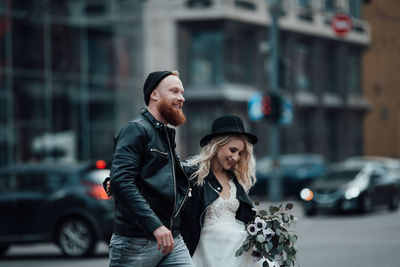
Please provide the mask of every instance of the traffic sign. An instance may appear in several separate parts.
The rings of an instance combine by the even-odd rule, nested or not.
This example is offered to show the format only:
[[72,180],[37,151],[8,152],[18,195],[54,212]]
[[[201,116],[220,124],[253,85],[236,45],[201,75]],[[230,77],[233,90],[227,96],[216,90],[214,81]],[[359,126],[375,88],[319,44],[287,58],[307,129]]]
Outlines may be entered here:
[[258,121],[262,119],[264,116],[262,112],[262,95],[258,93],[256,93],[251,96],[249,101],[248,104],[248,113],[250,120],[254,121]]
[[352,30],[353,25],[352,20],[350,16],[344,13],[339,13],[332,17],[331,22],[331,26],[337,35],[342,36],[343,36]]

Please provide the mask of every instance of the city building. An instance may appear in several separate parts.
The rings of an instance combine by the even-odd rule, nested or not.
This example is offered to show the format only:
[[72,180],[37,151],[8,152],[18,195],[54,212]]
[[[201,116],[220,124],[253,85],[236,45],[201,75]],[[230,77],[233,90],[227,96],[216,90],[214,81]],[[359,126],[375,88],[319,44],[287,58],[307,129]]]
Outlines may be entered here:
[[[203,134],[207,132],[211,121],[219,115],[226,113],[235,113],[245,118],[249,128],[261,138],[256,148],[257,155],[262,156],[268,154],[268,122],[253,122],[248,119],[247,103],[253,93],[266,93],[268,89],[270,52],[269,33],[271,26],[271,19],[269,1],[261,0],[172,0],[168,1],[152,0],[144,3],[145,59],[145,71],[167,67],[176,67],[180,70],[185,87],[186,104],[185,109],[189,119],[180,132],[180,136],[184,143],[181,147],[181,153],[186,156],[196,153],[198,149],[198,141]],[[281,129],[281,153],[319,153],[325,155],[328,160],[339,160],[352,155],[361,155],[363,151],[362,121],[370,106],[362,94],[361,73],[361,58],[370,42],[370,32],[368,23],[362,19],[363,1],[335,0],[327,1],[286,0],[278,1],[281,5],[281,15],[279,19],[280,43],[280,63],[279,90],[292,101],[294,108],[294,119],[291,125]],[[352,25],[351,31],[342,35],[336,34],[331,25],[332,19],[338,13],[345,13],[351,17]]]
[[395,0],[387,0],[385,1],[372,1],[365,5],[365,18],[370,25],[372,34],[371,45],[364,55],[363,60],[363,87],[365,96],[371,104],[371,108],[364,120],[364,151],[365,155],[382,156],[400,158],[400,77],[397,73],[400,62],[400,2]]
[[44,160],[61,160],[68,161],[85,160],[97,158],[111,159],[114,134],[122,124],[132,118],[139,109],[143,101],[137,97],[137,92],[142,83],[143,72],[141,66],[143,61],[142,24],[142,1],[100,1],[96,0],[78,1],[44,1],[0,0],[0,7],[0,166],[21,162]]
[[[271,28],[270,0],[129,0],[111,1],[101,0],[43,1],[3,0],[0,5],[0,165],[57,157],[64,160],[81,160],[111,157],[114,133],[143,106],[142,83],[149,72],[162,69],[178,69],[185,87],[187,123],[177,131],[178,151],[184,158],[198,152],[200,138],[208,131],[212,120],[221,114],[234,113],[245,119],[246,127],[259,136],[260,141],[256,148],[256,155],[260,157],[268,154],[268,132],[271,125],[265,121],[251,121],[248,117],[248,101],[254,93],[264,94],[269,91],[269,65],[272,47],[269,41],[269,32]],[[363,141],[362,123],[370,105],[362,95],[361,72],[361,58],[370,43],[371,36],[368,23],[362,18],[363,0],[281,0],[279,10],[279,91],[294,103],[294,123],[280,129],[280,153],[321,153],[331,161],[363,153]],[[331,27],[332,18],[338,13],[348,14],[352,21],[352,31],[341,35],[336,34]]]

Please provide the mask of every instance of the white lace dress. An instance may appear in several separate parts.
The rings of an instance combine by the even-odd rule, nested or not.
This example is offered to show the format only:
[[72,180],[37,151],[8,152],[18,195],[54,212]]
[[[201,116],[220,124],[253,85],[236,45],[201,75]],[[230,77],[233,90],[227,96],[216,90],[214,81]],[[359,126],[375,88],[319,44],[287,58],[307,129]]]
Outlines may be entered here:
[[220,197],[209,206],[206,212],[204,223],[198,245],[192,258],[195,267],[219,267],[223,266],[236,267],[247,267],[262,266],[262,262],[255,262],[249,252],[245,252],[240,257],[235,257],[236,250],[241,246],[247,235],[244,224],[235,218],[236,211],[239,207],[239,202],[236,198],[236,187],[232,179],[229,183],[231,187],[229,199],[224,199]]

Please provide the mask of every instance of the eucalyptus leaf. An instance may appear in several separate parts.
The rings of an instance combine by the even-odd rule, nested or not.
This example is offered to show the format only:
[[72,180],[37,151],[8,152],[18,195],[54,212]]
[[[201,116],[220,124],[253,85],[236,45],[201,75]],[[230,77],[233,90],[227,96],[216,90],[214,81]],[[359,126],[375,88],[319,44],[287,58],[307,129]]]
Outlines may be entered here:
[[287,203],[285,207],[286,210],[291,210],[293,207],[293,203]]
[[267,241],[267,244],[269,251],[273,248],[273,245],[271,241]]
[[260,212],[259,212],[262,217],[263,215],[263,217],[268,215],[268,212],[264,210],[260,210]]
[[275,212],[275,207],[271,205],[269,208],[269,211],[272,216]]
[[242,247],[235,252],[235,257],[236,257],[240,256],[243,252],[243,248]]
[[263,247],[266,252],[269,252],[270,250],[267,244],[268,243],[263,243]]
[[282,213],[282,221],[286,223],[289,222],[289,218],[288,214],[284,213],[283,215]]
[[284,233],[279,229],[275,229],[277,230],[275,231],[278,236],[280,236]]
[[264,235],[260,234],[259,235],[258,234],[256,238],[257,242],[261,243],[265,241],[265,239]]

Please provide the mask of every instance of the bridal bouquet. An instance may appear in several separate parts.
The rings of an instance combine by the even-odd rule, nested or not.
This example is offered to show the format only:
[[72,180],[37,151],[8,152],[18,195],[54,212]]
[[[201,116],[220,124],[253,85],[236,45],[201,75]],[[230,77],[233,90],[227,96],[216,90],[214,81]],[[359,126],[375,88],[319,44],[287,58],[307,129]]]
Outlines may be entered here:
[[296,218],[288,212],[293,208],[293,203],[288,203],[282,208],[282,204],[278,207],[271,205],[269,208],[269,212],[265,210],[258,211],[253,221],[246,225],[246,228],[248,235],[240,248],[236,251],[235,256],[238,256],[249,250],[255,261],[258,261],[264,259],[263,266],[268,267],[269,265],[266,259],[277,262],[281,266],[294,266],[297,251],[295,244],[298,238],[294,232],[289,230],[291,226]]

